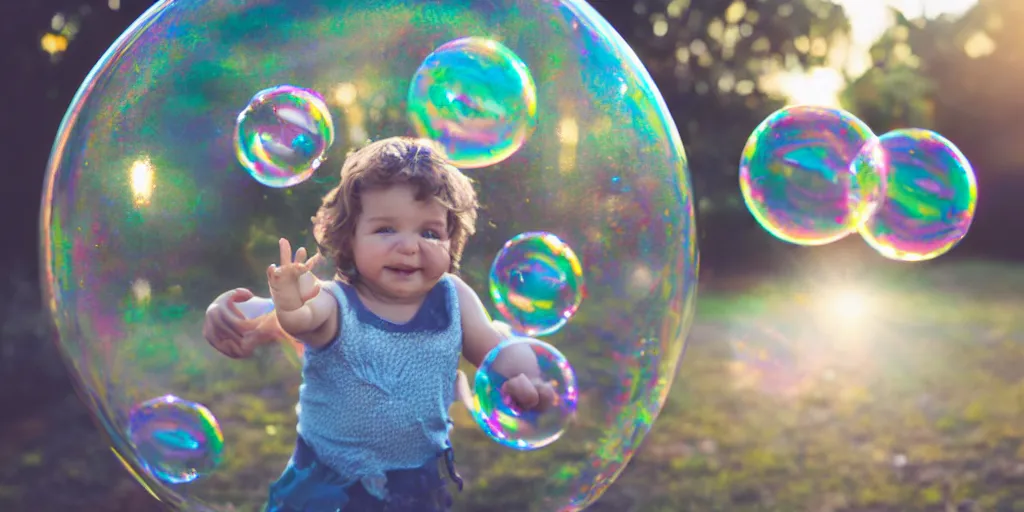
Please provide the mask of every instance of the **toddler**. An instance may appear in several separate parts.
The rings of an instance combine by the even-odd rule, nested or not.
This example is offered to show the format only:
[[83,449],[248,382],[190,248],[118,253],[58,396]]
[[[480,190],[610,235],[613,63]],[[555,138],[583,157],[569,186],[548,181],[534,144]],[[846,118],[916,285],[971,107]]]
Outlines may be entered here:
[[[271,298],[259,298],[243,288],[225,292],[209,306],[203,330],[205,338],[219,351],[233,358],[248,357],[256,347],[288,337],[305,345],[298,411],[298,437],[294,454],[283,474],[270,488],[266,512],[391,511],[425,512],[450,510],[452,499],[439,466],[444,461],[448,476],[462,488],[449,439],[449,408],[455,399],[457,379],[462,399],[468,400],[468,383],[457,369],[460,355],[476,366],[507,336],[492,324],[478,295],[455,274],[466,243],[475,230],[477,199],[471,180],[446,161],[429,142],[406,138],[390,138],[373,143],[349,156],[343,164],[340,184],[326,195],[313,221],[319,253],[308,261],[305,249],[293,252],[287,239],[280,239],[280,262],[266,269]],[[553,389],[541,381],[535,356],[527,347],[512,345],[493,368],[508,379],[502,388],[517,406],[527,410],[548,408],[555,400]],[[333,263],[337,276],[331,281],[318,281],[309,270],[321,257]]]

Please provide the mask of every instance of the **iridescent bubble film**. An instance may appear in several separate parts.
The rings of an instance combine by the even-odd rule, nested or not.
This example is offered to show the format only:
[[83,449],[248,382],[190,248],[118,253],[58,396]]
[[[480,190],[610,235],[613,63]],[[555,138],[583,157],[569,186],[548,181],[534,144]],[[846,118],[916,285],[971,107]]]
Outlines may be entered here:
[[235,147],[239,161],[255,180],[270,187],[280,188],[293,186],[306,180],[319,168],[334,140],[333,120],[321,96],[316,92],[292,86],[279,86],[257,92],[243,111],[238,115],[236,133]]
[[967,159],[953,143],[937,133],[922,129],[898,129],[882,135],[879,140],[888,177],[885,197],[877,212],[861,227],[860,232],[865,241],[879,253],[890,259],[906,261],[921,261],[935,258],[951,250],[967,233],[974,218],[977,200],[977,185],[973,168]]
[[[750,136],[743,151],[740,167],[740,186],[746,205],[761,226],[778,239],[800,245],[822,245],[836,241],[855,231],[876,208],[884,192],[883,168],[873,164],[871,157],[861,160],[859,165],[854,164],[863,147],[874,148],[876,137],[866,124],[853,115],[840,109],[816,106],[792,106],[781,109],[764,120]],[[866,150],[866,155],[871,156],[878,153]]]
[[[632,50],[584,0],[451,0],[265,0],[244,2],[176,0],[157,2],[98,62],[72,103],[56,139],[42,199],[41,249],[46,298],[63,354],[87,403],[120,455],[167,505],[183,510],[259,510],[292,453],[297,436],[295,408],[302,376],[295,366],[302,352],[273,345],[242,361],[225,357],[204,341],[201,326],[210,301],[225,291],[243,287],[265,297],[267,265],[277,261],[279,237],[312,249],[311,218],[326,192],[335,186],[345,155],[370,141],[397,135],[417,136],[407,103],[414,76],[429,56],[445,43],[473,36],[502,43],[527,67],[536,87],[536,127],[518,150],[488,168],[468,170],[481,204],[476,233],[467,241],[459,271],[494,319],[506,321],[489,295],[490,266],[507,241],[523,233],[553,233],[578,256],[587,296],[566,324],[542,338],[572,362],[579,392],[576,419],[557,441],[540,450],[516,451],[494,442],[459,403],[452,407],[452,440],[466,489],[455,496],[455,507],[494,500],[494,480],[531,491],[509,496],[517,510],[578,511],[597,500],[627,465],[656,420],[676,375],[692,318],[697,286],[697,250],[693,196],[684,148],[662,97]],[[336,136],[314,176],[283,189],[261,183],[241,167],[235,147],[238,115],[259,92],[286,85],[321,95]],[[218,418],[227,448],[218,469],[187,484],[170,485],[148,473],[128,439],[131,411],[140,403],[169,394],[203,404]]]
[[523,233],[508,241],[502,248],[492,264],[489,279],[489,288],[491,297],[500,314],[514,331],[530,336],[541,336],[550,334],[561,328],[578,310],[584,295],[584,278],[580,261],[569,246],[555,235],[548,233]]
[[[490,352],[477,371],[474,383],[475,403],[472,412],[474,418],[483,431],[492,439],[501,445],[518,450],[533,450],[546,447],[559,439],[572,420],[577,409],[578,391],[575,374],[568,360],[555,347],[538,340],[527,338],[513,338],[504,342]],[[511,378],[517,377],[507,369],[518,367],[512,362],[531,356],[537,360],[539,380],[549,387],[552,399],[544,402],[543,406],[535,409],[524,409],[508,391],[506,386]]]
[[147,401],[132,410],[129,419],[128,436],[146,470],[154,477],[169,484],[188,483],[214,470],[223,459],[224,439],[220,428],[212,413],[202,405],[169,395]]
[[537,90],[528,68],[512,50],[497,41],[479,37],[467,37],[448,42],[429,55],[413,76],[408,95],[409,120],[418,135],[438,141],[446,151],[447,157],[459,168],[477,168],[492,165],[507,158],[521,147],[534,130],[537,122]]

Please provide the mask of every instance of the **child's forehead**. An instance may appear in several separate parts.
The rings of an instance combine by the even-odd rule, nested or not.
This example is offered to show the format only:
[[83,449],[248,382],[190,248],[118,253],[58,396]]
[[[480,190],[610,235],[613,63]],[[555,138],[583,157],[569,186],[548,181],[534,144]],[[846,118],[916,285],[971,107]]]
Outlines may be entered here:
[[395,217],[411,215],[446,218],[448,209],[438,197],[432,195],[422,199],[416,199],[416,189],[410,186],[397,185],[376,189],[364,190],[362,196],[362,209],[364,214],[370,214],[374,216],[388,216]]
[[411,183],[394,183],[364,188],[359,192],[364,202],[368,200],[376,202],[385,201],[395,201],[406,202],[410,201],[424,203],[439,203],[440,199],[436,194],[423,194],[427,197],[417,198],[421,193],[420,188]]

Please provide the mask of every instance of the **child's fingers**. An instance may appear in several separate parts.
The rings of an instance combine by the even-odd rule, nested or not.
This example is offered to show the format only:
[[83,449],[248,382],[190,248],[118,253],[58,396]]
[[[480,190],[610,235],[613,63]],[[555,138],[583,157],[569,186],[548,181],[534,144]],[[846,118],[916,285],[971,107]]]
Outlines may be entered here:
[[300,247],[296,252],[294,260],[295,263],[302,263],[306,262],[307,252],[306,247]]
[[279,267],[275,273],[275,275],[286,280],[297,280],[304,274],[308,273],[308,270],[305,265],[297,264],[290,264],[285,266]]
[[239,344],[239,350],[241,354],[249,357],[261,343],[259,336],[256,332],[246,334],[241,340]]
[[292,262],[292,252],[290,242],[285,238],[281,238],[279,241],[279,250],[280,264],[283,266]]
[[321,263],[323,258],[321,254],[318,252],[315,254],[306,261],[306,265],[311,269],[316,268]]
[[553,388],[549,385],[538,386],[539,402],[541,413],[558,404],[558,398]]
[[249,299],[253,298],[254,294],[250,290],[243,288],[235,289],[230,297],[232,303],[236,303],[248,301]]
[[208,340],[215,349],[231,358],[240,358],[241,356],[238,348],[241,338],[235,339],[223,336],[223,333],[215,332],[213,337]]
[[241,339],[245,332],[245,328],[242,322],[236,322],[221,315],[217,315],[212,318],[215,329],[220,338],[226,338],[232,340],[236,340]]
[[238,304],[246,301],[250,299],[254,296],[251,291],[244,289],[237,289],[232,295],[226,305],[229,311],[234,314],[238,318],[245,318],[245,314],[239,309]]

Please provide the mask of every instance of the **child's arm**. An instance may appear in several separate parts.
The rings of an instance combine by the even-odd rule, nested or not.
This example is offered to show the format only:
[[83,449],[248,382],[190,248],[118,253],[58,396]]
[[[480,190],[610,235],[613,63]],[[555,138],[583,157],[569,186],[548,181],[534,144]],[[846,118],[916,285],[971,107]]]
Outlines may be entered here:
[[[304,248],[299,248],[293,260],[290,243],[283,237],[279,242],[280,258],[280,265],[271,265],[267,270],[268,282],[278,324],[286,334],[313,348],[317,348],[327,345],[337,334],[339,325],[338,318],[338,303],[332,294],[322,288],[309,271],[309,266],[305,260],[306,252]],[[313,279],[314,283],[310,287],[304,280]],[[304,291],[308,288],[312,288],[308,296]]]
[[[503,348],[500,356],[492,362],[491,370],[508,380],[500,386],[503,393],[507,393],[519,407],[525,410],[546,411],[558,402],[555,389],[548,383],[544,381],[536,355],[527,344],[513,344]],[[463,331],[463,356],[478,368],[488,354],[506,338],[510,337],[510,332],[502,333],[490,320],[477,294],[462,280],[453,276],[459,299]],[[457,390],[460,398],[471,412],[474,406],[468,392],[468,382],[460,377],[457,381]]]
[[[202,332],[207,341],[218,351],[229,357],[236,358],[245,358],[251,356],[256,348],[283,340],[294,340],[292,336],[283,330],[274,311],[275,307],[273,299],[254,296],[252,292],[244,288],[238,288],[221,293],[207,308]],[[304,303],[319,294],[320,282],[313,273],[308,270],[298,278],[299,295]],[[304,263],[307,268],[313,268],[325,261],[318,253]],[[301,249],[297,256],[304,255],[305,251]]]
[[338,302],[329,291],[321,289],[317,295],[297,309],[290,311],[276,310],[277,321],[283,332],[294,338],[298,341],[312,348],[321,348],[337,337],[340,326],[338,320]]
[[[246,301],[236,303],[237,308],[245,318],[252,320],[253,328],[243,336],[243,346],[250,345],[254,347],[281,340],[288,340],[302,343],[302,341],[295,338],[283,329],[274,310],[274,303],[272,298],[253,296]],[[319,295],[321,283],[312,272],[307,272],[299,278],[299,291],[304,301],[309,301]],[[307,266],[312,266],[317,257],[307,262]]]
[[[457,289],[462,319],[463,335],[463,356],[476,367],[480,366],[487,354],[512,333],[502,333],[491,321],[478,295],[461,279],[453,275],[452,280]],[[510,378],[522,374],[532,379],[542,377],[535,353],[526,344],[516,344],[504,348],[502,357],[495,361],[493,370],[506,377]]]

